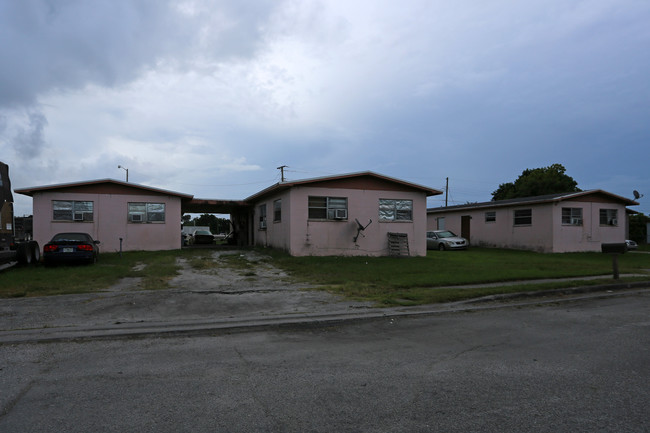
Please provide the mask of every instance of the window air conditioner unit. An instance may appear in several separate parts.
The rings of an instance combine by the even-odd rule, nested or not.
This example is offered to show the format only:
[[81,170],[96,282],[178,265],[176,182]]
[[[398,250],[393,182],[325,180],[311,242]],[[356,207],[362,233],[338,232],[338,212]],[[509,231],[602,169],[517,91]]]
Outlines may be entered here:
[[74,213],[74,218],[73,216],[74,221],[83,221],[83,213]]
[[571,225],[575,225],[577,226],[582,225],[582,219],[580,218],[572,218],[571,221]]
[[347,219],[347,209],[335,209],[335,213],[334,218],[337,219]]
[[134,222],[142,222],[142,215],[140,214],[132,214],[131,217],[131,221]]
[[618,224],[618,223],[617,219],[613,219],[610,221],[610,225],[615,226],[619,225]]

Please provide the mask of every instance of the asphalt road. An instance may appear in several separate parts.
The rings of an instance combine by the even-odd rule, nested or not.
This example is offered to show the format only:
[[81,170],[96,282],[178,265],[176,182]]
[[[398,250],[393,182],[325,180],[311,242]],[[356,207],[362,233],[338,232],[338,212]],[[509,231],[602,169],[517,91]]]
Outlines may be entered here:
[[642,291],[634,294],[540,305],[517,306],[410,317],[389,317],[324,326],[297,326],[257,331],[195,336],[12,344],[0,344],[0,432],[383,432],[650,432],[650,293]]

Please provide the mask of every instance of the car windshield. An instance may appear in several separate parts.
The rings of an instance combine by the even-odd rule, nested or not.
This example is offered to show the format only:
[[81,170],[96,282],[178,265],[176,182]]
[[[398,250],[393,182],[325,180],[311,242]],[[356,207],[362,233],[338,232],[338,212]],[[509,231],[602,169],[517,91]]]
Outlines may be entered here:
[[87,234],[79,233],[62,233],[54,236],[51,242],[63,242],[67,241],[78,242],[90,242],[90,238]]
[[449,231],[439,231],[441,232],[436,232],[437,236],[440,238],[456,237],[456,236],[453,232]]

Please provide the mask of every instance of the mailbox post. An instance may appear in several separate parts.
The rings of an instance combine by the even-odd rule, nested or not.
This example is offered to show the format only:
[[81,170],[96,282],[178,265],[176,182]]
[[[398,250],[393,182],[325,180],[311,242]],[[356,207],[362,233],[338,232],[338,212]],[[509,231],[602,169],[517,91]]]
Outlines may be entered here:
[[615,279],[619,279],[618,256],[620,254],[624,254],[627,250],[627,246],[624,242],[622,243],[605,243],[601,244],[601,249],[603,253],[608,253],[612,255],[613,277]]

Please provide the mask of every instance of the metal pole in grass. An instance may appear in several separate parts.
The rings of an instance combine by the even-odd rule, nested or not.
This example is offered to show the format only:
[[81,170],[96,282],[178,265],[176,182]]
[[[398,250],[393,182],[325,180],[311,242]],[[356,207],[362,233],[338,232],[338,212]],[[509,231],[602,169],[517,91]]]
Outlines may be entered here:
[[121,259],[122,257],[122,244],[123,238],[120,237],[119,239],[120,243],[119,255]]

